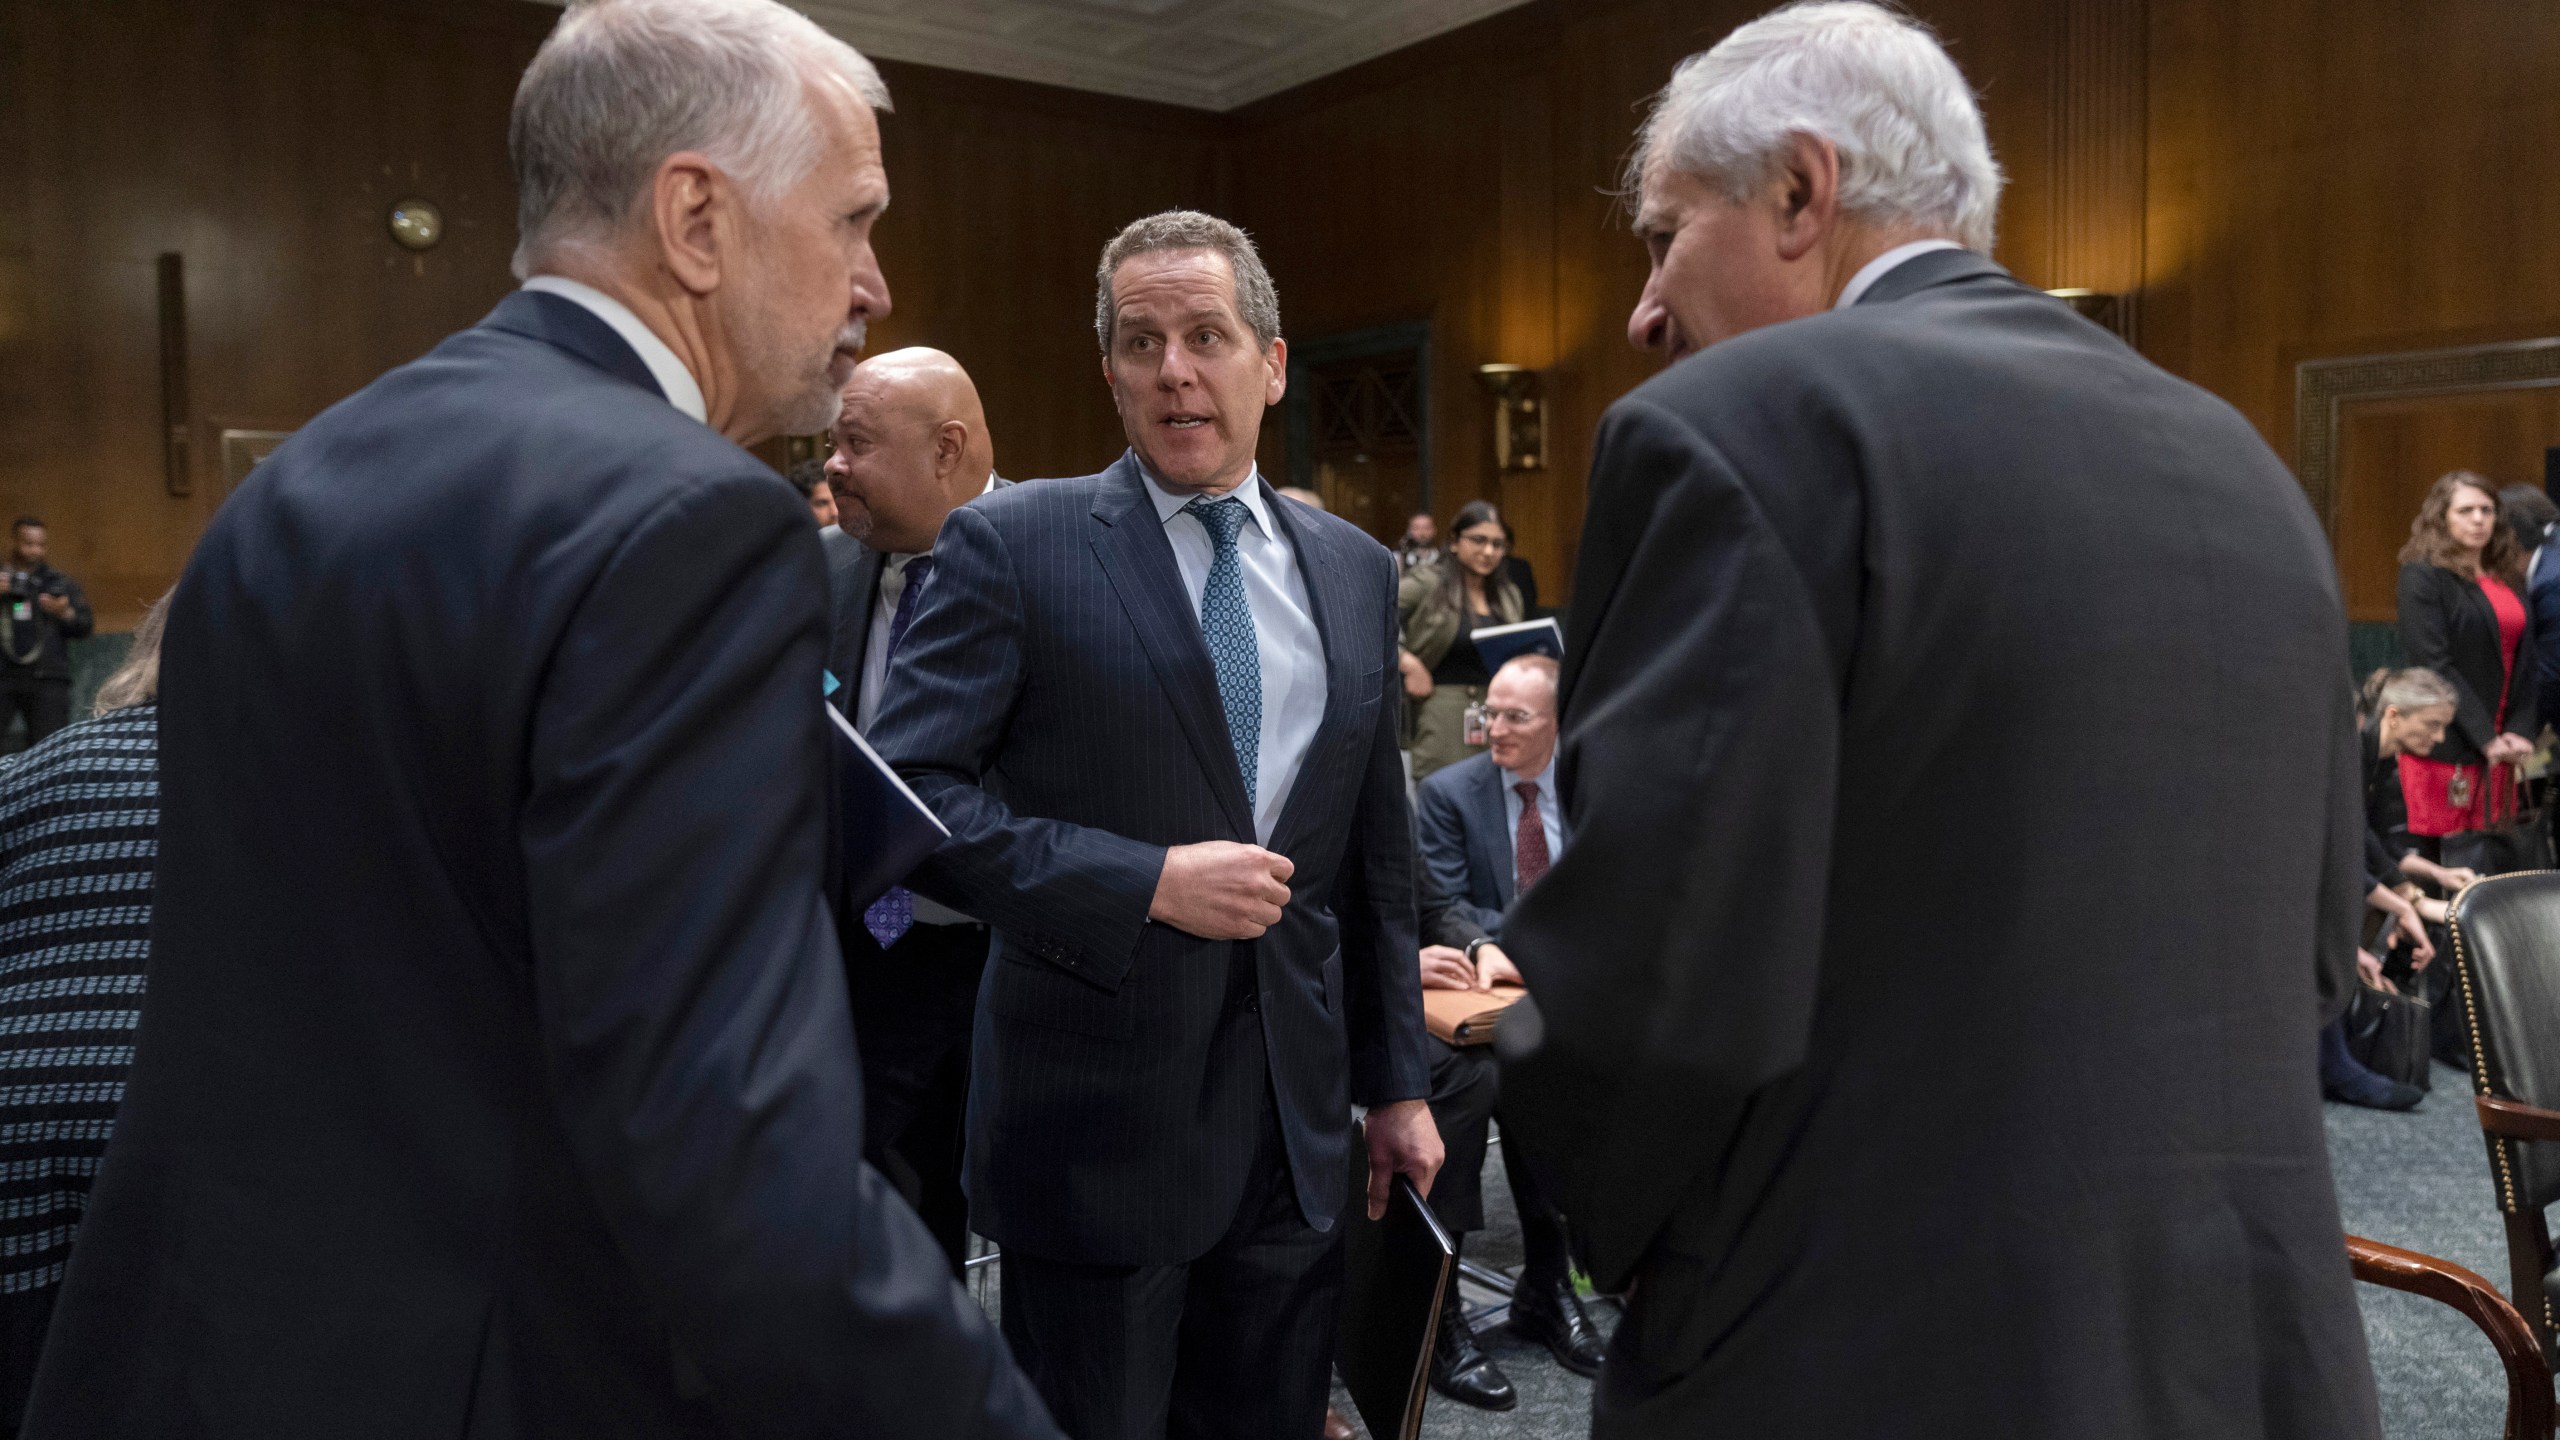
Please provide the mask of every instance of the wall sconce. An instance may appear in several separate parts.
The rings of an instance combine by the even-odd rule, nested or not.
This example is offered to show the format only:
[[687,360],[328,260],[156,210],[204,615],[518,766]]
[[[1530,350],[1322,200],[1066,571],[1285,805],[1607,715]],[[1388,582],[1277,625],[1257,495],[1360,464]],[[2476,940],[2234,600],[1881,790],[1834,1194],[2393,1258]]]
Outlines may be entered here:
[[1544,440],[1539,373],[1516,364],[1491,363],[1478,366],[1476,373],[1495,401],[1495,468],[1502,473],[1543,470],[1544,466]]
[[2129,343],[2133,343],[2130,299],[2126,296],[2080,287],[2048,289],[2048,294],[2062,300],[2082,316]]

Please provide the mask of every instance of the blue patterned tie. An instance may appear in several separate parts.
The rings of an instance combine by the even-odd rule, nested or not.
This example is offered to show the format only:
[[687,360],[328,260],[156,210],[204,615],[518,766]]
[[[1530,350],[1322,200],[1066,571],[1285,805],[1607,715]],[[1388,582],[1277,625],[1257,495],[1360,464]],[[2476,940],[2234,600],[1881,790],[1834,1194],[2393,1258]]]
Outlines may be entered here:
[[1213,666],[1231,741],[1251,809],[1258,794],[1258,750],[1262,708],[1260,662],[1253,618],[1247,603],[1236,539],[1250,512],[1240,500],[1230,496],[1216,499],[1197,497],[1183,508],[1199,520],[1213,541],[1214,554],[1200,601],[1200,621]]
[[[862,918],[866,929],[884,950],[896,943],[914,925],[914,896],[904,886],[894,886],[867,907]],[[889,626],[883,660],[892,659],[914,616],[920,595],[934,563],[930,555],[920,555],[910,559],[904,568],[904,584]]]

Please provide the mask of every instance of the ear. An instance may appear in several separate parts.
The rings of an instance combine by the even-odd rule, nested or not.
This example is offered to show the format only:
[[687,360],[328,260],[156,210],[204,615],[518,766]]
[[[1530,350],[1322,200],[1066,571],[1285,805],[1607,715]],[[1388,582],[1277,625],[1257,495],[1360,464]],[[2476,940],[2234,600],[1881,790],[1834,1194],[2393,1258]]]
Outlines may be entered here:
[[1263,357],[1267,369],[1266,388],[1266,406],[1276,405],[1284,398],[1287,387],[1287,347],[1284,339],[1274,339],[1266,350]]
[[1776,235],[1780,257],[1791,262],[1802,258],[1836,227],[1839,216],[1839,157],[1837,147],[1829,140],[1799,132],[1790,136],[1787,148],[1782,152],[1774,184],[1779,191]]
[[966,423],[956,420],[946,420],[936,428],[933,456],[933,468],[937,479],[949,476],[961,462],[965,455],[968,432]]
[[686,291],[698,297],[716,291],[721,281],[724,244],[729,241],[736,196],[727,178],[705,156],[689,151],[668,156],[654,173],[648,199],[659,261]]

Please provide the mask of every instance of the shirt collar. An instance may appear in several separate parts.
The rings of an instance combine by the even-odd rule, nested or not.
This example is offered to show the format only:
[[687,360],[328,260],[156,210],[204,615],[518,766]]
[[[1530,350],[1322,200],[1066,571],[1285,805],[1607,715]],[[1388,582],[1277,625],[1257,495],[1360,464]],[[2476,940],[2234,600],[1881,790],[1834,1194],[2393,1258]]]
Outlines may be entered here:
[[1833,308],[1846,310],[1858,302],[1885,275],[1902,264],[1920,255],[1941,250],[1965,248],[1953,240],[1936,238],[1911,242],[1891,249],[1877,256],[1858,271],[1843,290]]
[[[1257,464],[1245,480],[1229,493],[1245,505],[1251,518],[1265,536],[1276,538],[1278,533],[1267,507],[1264,490]],[[1197,494],[1173,491],[1161,483],[1142,458],[1137,458],[1140,473],[1162,522],[1168,523],[1195,498]]]
[[524,290],[552,294],[579,304],[612,328],[638,355],[671,405],[698,423],[707,423],[707,408],[698,382],[669,346],[652,331],[626,306],[607,293],[567,277],[546,274],[532,277],[522,284]]

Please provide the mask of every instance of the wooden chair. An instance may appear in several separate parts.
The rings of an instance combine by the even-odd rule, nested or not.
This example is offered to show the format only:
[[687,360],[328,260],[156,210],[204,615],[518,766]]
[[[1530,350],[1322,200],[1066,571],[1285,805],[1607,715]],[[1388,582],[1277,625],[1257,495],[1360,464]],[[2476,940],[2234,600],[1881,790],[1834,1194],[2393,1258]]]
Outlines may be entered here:
[[2504,1366],[2508,1384],[2505,1440],[2546,1440],[2554,1431],[2554,1392],[2537,1331],[2480,1276],[2448,1261],[2349,1235],[2345,1244],[2356,1279],[2432,1299],[2456,1308],[2488,1335]]
[[2530,871],[2490,877],[2465,888],[2451,903],[2450,926],[2462,1019],[2470,1044],[2477,1110],[2507,1234],[2511,1300],[2535,1329],[2547,1366],[2560,1360],[2560,1264],[2545,1217],[2547,1207],[2560,1200],[2560,871]]

